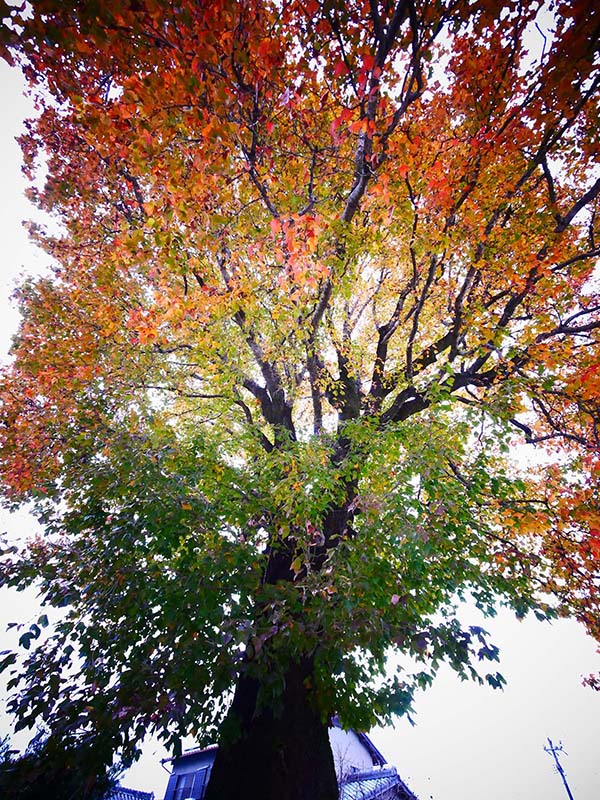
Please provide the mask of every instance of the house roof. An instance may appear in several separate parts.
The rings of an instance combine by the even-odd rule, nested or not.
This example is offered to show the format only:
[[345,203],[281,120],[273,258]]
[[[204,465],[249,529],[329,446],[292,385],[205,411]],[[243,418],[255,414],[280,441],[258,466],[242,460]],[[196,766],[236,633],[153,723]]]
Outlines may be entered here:
[[409,790],[399,777],[395,768],[386,768],[348,774],[340,783],[339,800],[386,800],[394,798],[394,800],[417,800],[416,796]]
[[154,793],[150,791],[150,793],[127,788],[119,785],[113,788],[107,798],[107,800],[154,800]]
[[203,748],[197,747],[184,750],[180,756],[174,756],[162,759],[161,760],[161,764],[170,763],[174,761],[180,761],[189,757],[193,757],[211,752],[215,752],[218,748],[217,743]]
[[373,760],[374,765],[383,766],[388,762],[365,733],[359,732],[355,732],[360,741],[369,752]]

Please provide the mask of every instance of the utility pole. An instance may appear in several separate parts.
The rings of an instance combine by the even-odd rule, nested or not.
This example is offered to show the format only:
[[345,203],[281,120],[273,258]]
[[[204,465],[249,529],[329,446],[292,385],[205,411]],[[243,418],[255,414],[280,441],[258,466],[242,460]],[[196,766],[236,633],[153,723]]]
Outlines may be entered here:
[[562,752],[567,755],[563,748],[562,742],[555,746],[552,742],[550,738],[547,738],[548,746],[543,747],[545,751],[553,756],[556,766],[556,768],[562,779],[565,789],[570,800],[574,800],[574,799],[568,784],[565,773],[558,757],[558,753]]

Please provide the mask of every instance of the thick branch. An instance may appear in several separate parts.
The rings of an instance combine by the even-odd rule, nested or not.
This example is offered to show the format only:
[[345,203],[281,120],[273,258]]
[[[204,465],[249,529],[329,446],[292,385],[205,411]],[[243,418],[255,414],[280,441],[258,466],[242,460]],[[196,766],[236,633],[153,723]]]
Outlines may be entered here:
[[600,194],[600,179],[599,177],[590,189],[576,202],[573,205],[566,215],[560,217],[557,223],[555,230],[556,233],[561,233],[568,227],[576,215]]

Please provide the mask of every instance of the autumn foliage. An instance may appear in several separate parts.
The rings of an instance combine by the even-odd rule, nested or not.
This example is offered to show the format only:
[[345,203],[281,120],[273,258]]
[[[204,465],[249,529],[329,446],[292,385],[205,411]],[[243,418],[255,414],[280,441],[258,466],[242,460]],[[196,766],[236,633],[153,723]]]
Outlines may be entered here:
[[[600,317],[598,274],[599,5],[591,0],[519,3],[512,0],[367,0],[112,2],[39,0],[7,19],[2,37],[7,55],[24,69],[40,107],[21,142],[33,201],[52,216],[47,230],[31,229],[53,261],[47,277],[26,281],[17,294],[24,318],[2,381],[2,467],[7,503],[33,502],[45,526],[45,536],[5,555],[3,581],[14,586],[37,585],[48,605],[66,608],[48,635],[38,635],[24,672],[13,679],[13,709],[24,724],[41,716],[52,725],[112,725],[123,748],[153,729],[171,743],[189,731],[211,738],[239,675],[259,681],[258,707],[277,707],[289,664],[309,664],[304,684],[323,719],[335,711],[348,723],[365,726],[408,708],[415,688],[428,685],[443,660],[462,674],[502,683],[485,665],[498,656],[482,628],[460,624],[455,606],[469,597],[489,615],[500,602],[523,614],[576,616],[598,638]],[[395,650],[403,654],[397,674],[386,668],[386,657]]]

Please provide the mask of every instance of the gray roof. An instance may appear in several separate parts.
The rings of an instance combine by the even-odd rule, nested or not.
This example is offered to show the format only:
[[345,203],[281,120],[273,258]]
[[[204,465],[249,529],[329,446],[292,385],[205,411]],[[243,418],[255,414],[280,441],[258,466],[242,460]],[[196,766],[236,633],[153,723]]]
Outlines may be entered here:
[[395,768],[385,768],[351,773],[343,778],[340,784],[339,800],[418,800],[415,796],[406,786],[399,777]]
[[111,791],[107,797],[107,800],[154,800],[154,792],[149,793],[120,786],[116,786]]

